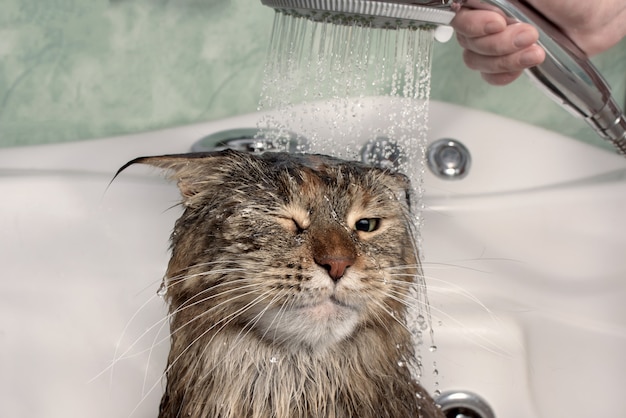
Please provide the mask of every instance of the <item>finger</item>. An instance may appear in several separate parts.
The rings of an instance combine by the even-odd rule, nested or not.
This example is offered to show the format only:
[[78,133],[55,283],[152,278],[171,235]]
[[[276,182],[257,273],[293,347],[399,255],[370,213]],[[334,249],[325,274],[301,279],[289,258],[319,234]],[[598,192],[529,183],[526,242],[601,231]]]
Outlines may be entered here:
[[456,14],[450,24],[458,34],[473,38],[497,33],[506,30],[507,24],[504,17],[497,13],[492,11],[461,8]]
[[518,78],[522,74],[522,70],[517,72],[513,72],[493,74],[481,73],[482,78],[489,84],[497,86],[501,86],[509,84]]
[[538,32],[533,26],[526,24],[519,23],[510,25],[503,31],[496,34],[473,38],[460,34],[457,35],[458,43],[465,49],[470,50],[480,55],[493,56],[499,56],[508,55],[529,47],[537,42],[539,36]]
[[463,54],[463,58],[466,65],[471,69],[477,70],[483,73],[492,74],[518,72],[542,63],[545,58],[545,51],[537,45],[533,45],[525,49],[511,54],[500,56],[489,56],[478,54],[470,50],[465,50]]

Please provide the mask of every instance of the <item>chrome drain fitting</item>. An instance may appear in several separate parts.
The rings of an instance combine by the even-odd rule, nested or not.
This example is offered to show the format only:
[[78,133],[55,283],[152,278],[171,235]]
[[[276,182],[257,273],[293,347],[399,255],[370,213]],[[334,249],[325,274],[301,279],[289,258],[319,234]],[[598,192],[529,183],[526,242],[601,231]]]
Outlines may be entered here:
[[468,174],[471,164],[471,156],[468,149],[459,141],[454,139],[444,138],[435,141],[428,146],[427,153],[427,164],[432,173],[438,177],[445,180],[456,180],[464,178]]
[[490,407],[483,398],[473,393],[466,391],[450,391],[442,393],[436,400],[436,403],[440,406],[443,413],[446,418],[495,418],[495,415]]
[[292,153],[297,152],[306,144],[306,139],[291,132],[285,132],[274,130],[260,130],[256,128],[240,128],[215,132],[202,138],[194,143],[191,148],[191,152],[207,152],[218,151],[226,149],[256,153],[261,153],[269,151],[283,151]]
[[361,161],[366,164],[386,169],[397,171],[406,163],[406,157],[402,147],[395,142],[388,138],[380,136],[367,142],[361,149]]

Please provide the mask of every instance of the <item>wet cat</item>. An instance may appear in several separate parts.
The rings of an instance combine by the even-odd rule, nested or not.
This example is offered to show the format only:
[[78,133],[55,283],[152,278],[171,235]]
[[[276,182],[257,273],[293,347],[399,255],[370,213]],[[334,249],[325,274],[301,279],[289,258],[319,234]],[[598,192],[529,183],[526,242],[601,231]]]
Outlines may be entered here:
[[412,378],[408,365],[415,362],[410,334],[404,322],[410,285],[421,270],[411,230],[409,184],[405,176],[356,163],[319,155],[297,155],[282,153],[252,154],[228,151],[139,158],[126,164],[142,163],[164,168],[178,183],[185,213],[177,220],[171,239],[171,256],[164,284],[170,313],[171,345],[166,372],[167,384],[161,401],[159,417],[264,418],[405,418],[410,417],[439,418],[444,416],[425,391]]

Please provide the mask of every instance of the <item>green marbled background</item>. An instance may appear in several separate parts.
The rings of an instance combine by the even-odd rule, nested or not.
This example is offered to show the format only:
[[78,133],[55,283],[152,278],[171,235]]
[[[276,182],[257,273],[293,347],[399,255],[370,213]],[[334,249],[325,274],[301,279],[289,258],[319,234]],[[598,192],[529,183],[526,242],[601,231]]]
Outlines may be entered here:
[[[256,110],[274,12],[256,0],[0,0],[0,147],[79,140],[145,131],[226,117]],[[594,144],[604,144],[583,122],[575,119],[544,96],[525,77],[506,87],[492,87],[483,82],[478,75],[463,67],[460,49],[455,41],[435,45],[432,87],[432,98],[486,110],[556,130]],[[593,59],[622,103],[626,94],[626,40],[617,47]]]

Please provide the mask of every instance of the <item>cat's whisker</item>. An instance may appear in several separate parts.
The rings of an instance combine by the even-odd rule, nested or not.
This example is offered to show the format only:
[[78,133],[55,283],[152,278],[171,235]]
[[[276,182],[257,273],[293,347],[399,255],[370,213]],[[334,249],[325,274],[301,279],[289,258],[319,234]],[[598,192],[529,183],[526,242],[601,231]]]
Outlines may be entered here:
[[[225,294],[250,287],[255,287],[256,283],[251,283],[251,284],[227,290],[227,291],[218,293],[205,298],[203,298],[191,304],[185,304],[158,321],[149,327],[131,344],[127,347],[125,351],[114,358],[114,364],[126,358],[128,353],[147,335],[155,329],[159,325],[161,329],[175,313],[181,312],[194,306]],[[216,285],[212,288],[208,288],[196,294],[196,296],[209,292],[222,285],[232,285],[232,281],[229,283],[224,283]],[[157,345],[169,340],[169,336],[157,342]],[[140,310],[149,302],[157,296],[152,296],[148,302],[144,303]]]
[[108,371],[110,371],[110,385],[114,384],[113,383],[113,373],[115,364],[118,362],[118,351],[123,339],[131,324],[134,320],[139,314],[154,298],[154,296],[143,303],[135,312],[127,322],[123,329],[121,334],[116,343],[114,352],[113,357],[110,364],[89,380],[89,383],[91,383]]
[[[217,321],[210,327],[205,330],[197,337],[192,341],[187,346],[165,371],[167,373],[178,359],[197,342],[209,333],[216,327],[221,324],[220,328],[215,333],[206,344],[207,348],[211,343],[216,335],[240,315],[253,307],[265,298],[271,292],[269,290],[259,295],[254,299],[236,311],[231,313]],[[204,312],[195,318],[202,316],[206,313]],[[232,301],[230,300],[226,302]]]
[[[470,301],[478,306],[482,310],[488,314],[492,321],[500,322],[500,320],[495,313],[476,296],[462,287],[450,281],[431,276],[424,276],[430,283],[428,286],[429,291],[449,294],[452,293]],[[445,286],[434,286],[431,282],[433,282],[438,282]],[[395,283],[397,281],[393,280],[391,281]],[[397,284],[403,283],[401,282]]]
[[[181,279],[189,275],[189,271],[198,270],[198,273],[194,273],[191,275],[204,274],[210,274],[215,272],[230,271],[245,271],[245,269],[238,267],[230,267],[224,266],[220,268],[215,268],[216,265],[223,265],[228,263],[223,260],[217,260],[210,262],[198,263],[191,266],[187,267],[177,275],[169,278],[170,281]],[[203,270],[207,268],[211,269]]]
[[400,270],[412,268],[422,268],[426,270],[439,270],[456,269],[487,274],[493,274],[493,272],[482,268],[478,268],[460,264],[462,262],[497,262],[518,263],[521,261],[508,258],[478,258],[476,259],[455,260],[450,262],[434,262],[422,261],[421,264],[409,265],[404,265],[385,267],[385,270]]
[[[280,317],[284,315],[284,313],[287,309],[288,305],[293,305],[293,299],[289,299],[286,303],[281,304],[281,306],[269,325],[264,332],[261,337],[262,339],[266,337],[268,332],[272,329],[274,330],[273,340],[277,340],[277,329],[273,327],[273,326]],[[258,316],[257,314],[258,318],[253,325],[256,325],[261,318],[264,313],[268,310],[273,302],[284,295],[284,291],[277,294],[266,306],[262,312]]]
[[[235,279],[229,278],[227,281],[208,287],[196,293],[193,299],[189,299],[181,304],[178,308],[170,312],[170,317],[185,310],[219,297],[244,289],[257,287],[258,285],[254,280],[247,278],[241,278]],[[209,296],[197,299],[197,297],[207,293],[211,293],[220,287],[224,287],[228,285],[228,288],[213,294]]]
[[423,301],[418,298],[412,297],[407,293],[406,294],[392,289],[387,289],[385,293],[386,296],[402,304],[406,308],[411,309],[417,307],[418,309],[431,307]]
[[[152,355],[155,347],[167,339],[162,339],[157,344],[157,340],[161,334],[166,325],[170,321],[162,321],[161,325],[157,331],[150,346],[146,363],[149,366],[151,362]],[[148,367],[146,367],[142,383],[142,389],[141,393],[145,393],[147,383],[148,373]],[[165,319],[170,319],[169,314]],[[169,332],[167,340],[170,338]]]
[[[112,370],[115,364],[120,360],[125,358],[128,351],[132,350],[138,341],[139,341],[155,327],[167,321],[170,317],[164,318],[145,330],[127,349],[126,351],[118,356],[118,351],[125,334],[132,323],[140,313],[147,306],[156,298],[161,296],[154,294],[147,301],[142,304],[127,322],[118,340],[111,365],[108,366],[90,380],[91,381],[95,380],[108,370]],[[230,269],[223,269],[210,271],[206,271],[187,276],[176,276],[177,281],[174,283],[170,283],[166,288],[168,290],[175,285],[180,283],[186,279],[204,276],[230,273],[240,271],[246,271],[242,268],[232,268]],[[190,268],[218,264],[217,262],[205,263],[201,263],[190,267]],[[214,288],[221,285],[223,284],[218,284],[212,287]],[[210,289],[205,290],[209,291]]]
[[[150,353],[148,361],[155,346],[162,344],[170,339],[170,335],[158,341],[157,340],[163,328],[169,321],[173,314],[173,312],[164,318],[158,321],[147,329],[122,353],[116,356],[110,366],[109,366],[97,376],[102,375],[105,371],[114,367],[114,365],[123,360],[146,352]],[[159,327],[152,344],[149,349],[143,350],[130,356],[128,354],[139,342],[157,326]],[[208,300],[214,297],[223,296],[227,293],[240,290],[247,287],[255,287],[255,283],[249,285],[243,286],[213,295],[211,297],[205,298],[192,304],[182,306],[174,312],[179,312],[189,308],[198,303],[206,302]],[[200,318],[196,317],[172,333],[172,335],[183,327]],[[144,383],[142,387],[142,394],[145,390],[145,374],[144,379]],[[212,289],[206,289],[206,291],[214,290],[217,285]],[[233,299],[231,299],[221,304],[226,304]],[[150,300],[154,298],[154,296],[150,298]],[[209,312],[205,312],[207,315]],[[204,291],[199,293],[204,293]]]
[[[484,257],[480,256],[475,258],[456,259],[445,261],[423,261],[424,266],[437,266],[453,268],[469,269],[473,269],[472,267],[468,267],[460,263],[486,263],[484,262],[495,263],[497,262],[502,263],[506,263],[523,264],[522,260],[512,258],[504,257]],[[477,271],[482,272],[482,269]]]
[[[182,332],[187,327],[206,316],[210,315],[215,311],[224,306],[227,306],[234,301],[240,299],[245,298],[256,293],[253,291],[238,294],[217,304],[197,315],[171,332],[172,336],[179,332]],[[229,293],[240,291],[242,288],[233,288],[215,295],[213,295],[188,305],[183,305],[178,309],[172,312],[168,317],[172,317],[187,308],[207,301],[216,297],[221,297]],[[208,330],[212,329],[226,318],[223,318],[212,325]],[[254,283],[244,287],[256,287]],[[163,340],[158,343],[164,342]]]
[[[512,354],[502,347],[496,344],[485,336],[476,333],[472,333],[476,338],[469,340],[473,343],[491,353],[507,357],[510,357]],[[434,314],[438,315],[438,319],[444,319],[464,329],[468,329],[468,327],[461,321],[441,309],[434,306],[429,306],[429,308]],[[389,297],[393,298],[399,302],[404,303],[406,307],[411,307],[413,302],[422,303],[418,299],[417,301],[410,297],[403,301],[401,297],[395,296],[392,294],[394,290],[389,289],[388,294]],[[432,324],[429,324],[429,328],[432,329]],[[498,318],[493,317],[494,321]]]
[[419,270],[421,268],[421,264],[420,263],[416,263],[414,264],[409,264],[395,265],[383,267],[382,266],[382,270],[389,271],[400,270],[415,269]]
[[[449,287],[437,286],[430,284],[426,287],[430,291],[439,291],[444,290],[448,293],[452,293],[460,296],[474,303],[491,316],[493,317],[493,312],[477,297],[462,287],[448,281],[443,280],[432,277],[425,278],[430,281],[438,281],[443,283],[450,286]],[[407,282],[392,279],[388,282],[398,285],[402,286],[407,284]]]
[[[175,359],[170,362],[164,372],[164,376],[170,371],[192,346],[202,339],[214,329],[218,325],[223,321],[226,321],[207,342],[203,350],[207,349],[217,334],[226,326],[244,312],[252,307],[268,295],[271,291],[266,291],[243,307],[223,318],[205,330],[197,337],[187,345],[187,347],[180,352]],[[132,416],[141,405],[156,388],[160,380],[159,380],[150,387],[147,392],[143,394],[137,405],[130,415]],[[200,355],[196,361],[200,361],[202,357]]]
[[[200,271],[196,273],[190,274],[182,274],[182,273],[167,280],[167,284],[165,287],[166,292],[178,285],[183,284],[187,281],[196,278],[217,275],[224,275],[239,272],[243,272],[247,271],[243,268],[223,268],[219,269],[215,269],[204,271]],[[198,268],[202,266],[199,264]]]
[[[215,333],[205,345],[201,353],[197,357],[196,364],[192,367],[195,369],[199,367],[204,355],[215,337],[232,321],[245,312],[261,302],[272,292],[270,291],[266,291],[237,311],[223,319],[229,318]],[[236,339],[239,339],[230,349],[227,353],[226,357],[233,352],[238,345],[242,338],[241,333],[244,329],[250,325],[244,336],[248,334],[254,327],[248,322],[240,331]],[[189,344],[185,350],[181,354],[181,355],[194,344],[210,332],[213,327],[210,327],[197,338]],[[180,356],[173,361],[171,366],[166,369],[165,374],[169,371],[171,367],[177,362]],[[211,373],[217,365],[205,373],[205,377]],[[268,309],[268,305],[261,311],[263,312]],[[255,318],[260,318],[260,314],[256,314]],[[190,387],[186,386],[185,392]]]
[[[397,314],[392,309],[381,302],[377,300],[371,299],[371,303],[372,302],[382,310],[391,318],[403,328],[410,333],[410,330],[405,322],[398,319]],[[378,318],[380,324],[385,327],[386,331],[391,335],[391,331],[387,328],[386,323],[382,317]]]
[[[273,303],[280,298],[283,297],[286,291],[282,290],[272,297],[272,299],[266,303],[264,308],[246,323],[240,330],[235,342],[227,353],[227,356],[231,354],[243,343],[244,339],[257,325],[262,318],[271,308]],[[286,305],[293,303],[292,299],[287,302],[282,304],[278,312],[272,321],[270,327],[264,332],[263,337],[265,337],[267,332],[276,319],[280,317],[285,311]],[[211,373],[213,370],[212,368],[207,374]],[[275,337],[274,341],[278,341]]]
[[[277,317],[281,322],[282,320],[281,316],[285,316],[287,311],[293,307],[296,303],[296,299],[292,298],[289,298],[285,304],[284,302],[277,314]],[[285,342],[286,338],[287,337],[282,337],[281,339],[278,335],[278,329],[274,327],[274,333],[273,340],[276,341]]]

